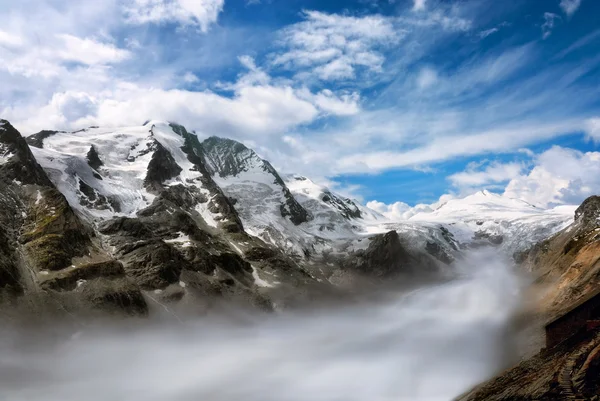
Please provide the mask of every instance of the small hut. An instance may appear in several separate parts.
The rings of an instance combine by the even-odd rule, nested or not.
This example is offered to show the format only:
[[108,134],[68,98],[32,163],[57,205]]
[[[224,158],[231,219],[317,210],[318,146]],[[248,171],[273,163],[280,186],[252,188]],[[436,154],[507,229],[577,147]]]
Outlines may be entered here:
[[546,348],[549,349],[578,333],[600,326],[600,290],[585,297],[573,305],[568,312],[546,324],[545,328],[546,338]]

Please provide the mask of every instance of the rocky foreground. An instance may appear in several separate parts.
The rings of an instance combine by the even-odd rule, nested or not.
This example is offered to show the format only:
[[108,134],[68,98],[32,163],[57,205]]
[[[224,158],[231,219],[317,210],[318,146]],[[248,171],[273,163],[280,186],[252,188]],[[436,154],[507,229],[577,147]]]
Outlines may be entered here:
[[[592,302],[600,292],[600,196],[589,197],[576,211],[574,223],[550,238],[537,244],[527,251],[517,255],[518,261],[538,278],[533,286],[544,290],[537,303],[537,310],[530,318],[539,325],[551,322],[567,313],[577,306]],[[592,320],[600,320],[600,311],[593,304],[590,311],[591,327],[579,327],[575,321],[568,327],[564,340],[554,347],[542,348],[540,352],[460,398],[462,400],[600,400],[600,332]],[[543,342],[544,338],[538,338],[538,344]]]

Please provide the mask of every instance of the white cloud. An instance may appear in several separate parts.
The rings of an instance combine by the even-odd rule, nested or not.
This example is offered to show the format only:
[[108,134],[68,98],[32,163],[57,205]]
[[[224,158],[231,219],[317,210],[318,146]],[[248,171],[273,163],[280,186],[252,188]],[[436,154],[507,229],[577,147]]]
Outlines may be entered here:
[[585,130],[588,138],[592,140],[597,143],[600,143],[600,118],[592,118],[588,120],[587,121],[586,128]]
[[430,87],[436,83],[438,79],[436,71],[429,67],[425,67],[421,69],[417,78],[417,86],[421,89],[426,89]]
[[547,39],[551,34],[557,20],[560,20],[560,17],[556,14],[548,12],[544,12],[544,23],[541,27],[542,33],[542,37],[543,39]]
[[177,23],[190,26],[197,26],[201,31],[205,32],[209,29],[210,25],[216,22],[221,11],[224,5],[224,0],[131,0],[129,4],[125,7],[125,12],[128,22],[134,24],[157,23]]
[[[206,135],[216,134],[241,138],[263,138],[276,134],[280,134],[300,125],[309,123],[323,115],[352,115],[359,111],[359,97],[357,93],[335,93],[327,89],[314,93],[305,87],[297,89],[285,84],[272,84],[270,77],[256,66],[251,57],[241,57],[240,61],[250,70],[240,76],[237,82],[224,86],[234,92],[230,98],[207,90],[195,92],[176,89],[159,89],[124,81],[114,81],[102,90],[94,92],[68,91],[55,93],[49,103],[34,111],[6,109],[3,113],[9,118],[14,118],[16,123],[26,132],[30,133],[44,128],[75,129],[93,125],[136,125],[148,119],[177,121]],[[190,74],[189,80],[196,76]]]
[[577,11],[581,4],[581,0],[561,0],[560,5],[561,8],[565,14],[569,17],[570,17]]
[[199,79],[196,75],[189,71],[184,74],[183,79],[184,82],[189,84],[198,82],[199,80]]
[[495,27],[490,29],[489,29],[479,32],[478,36],[482,39],[483,39],[499,31],[499,29]]
[[87,38],[79,38],[75,36],[67,34],[61,34],[56,36],[62,41],[62,46],[59,47],[60,50],[56,52],[56,56],[64,60],[78,62],[89,65],[100,64],[114,63],[122,61],[130,57],[131,53],[125,49],[120,49],[109,43],[103,43],[93,39]]
[[379,48],[393,44],[399,40],[399,36],[394,27],[392,19],[378,15],[370,15],[362,17],[345,16],[334,14],[327,14],[315,11],[305,11],[304,16],[305,20],[284,29],[280,32],[281,44],[285,49],[280,53],[272,55],[272,65],[278,67],[294,70],[304,70],[325,81],[355,78],[358,67],[369,71],[380,71],[385,60]]
[[407,213],[411,211],[412,207],[403,202],[396,202],[391,204],[387,204],[374,200],[376,201],[370,201],[366,203],[366,206],[371,209],[378,212],[392,220],[403,220],[409,217]]
[[555,146],[538,156],[535,167],[526,175],[519,176],[510,181],[504,193],[505,196],[522,199],[538,206],[547,207],[563,204],[579,204],[588,196],[600,193],[600,152],[591,152],[583,153],[576,150]]
[[523,164],[517,163],[501,163],[496,162],[489,164],[483,169],[479,169],[478,166],[468,166],[466,170],[452,175],[448,177],[453,186],[463,189],[468,188],[469,190],[482,187],[491,184],[496,184],[508,181],[520,175],[524,168]]
[[330,90],[323,90],[320,92],[315,94],[311,93],[308,89],[304,88],[298,92],[299,96],[311,102],[322,111],[326,113],[341,116],[355,115],[360,111],[359,102],[360,98],[359,94],[355,92],[349,93],[344,93],[337,95]]
[[18,47],[22,46],[24,43],[23,39],[20,36],[12,34],[11,33],[0,30],[0,46],[9,47],[9,48]]
[[438,201],[431,204],[418,204],[413,207],[403,202],[395,202],[390,204],[386,204],[375,200],[367,202],[366,206],[371,209],[378,212],[393,221],[399,221],[406,220],[419,213],[431,213],[443,204],[450,200],[455,198],[455,196],[451,194],[445,194],[440,197]]
[[426,0],[413,0],[413,11],[421,11],[425,10],[426,6]]
[[387,150],[374,152],[361,151],[338,159],[337,166],[338,172],[350,173],[359,172],[376,172],[391,168],[408,167],[446,160],[461,156],[465,156],[496,152],[503,152],[515,150],[530,143],[534,143],[542,139],[547,140],[553,137],[581,130],[585,122],[577,120],[554,124],[538,125],[533,124],[516,127],[486,131],[470,134],[464,133],[458,137],[449,135],[431,138],[416,148],[400,152]]

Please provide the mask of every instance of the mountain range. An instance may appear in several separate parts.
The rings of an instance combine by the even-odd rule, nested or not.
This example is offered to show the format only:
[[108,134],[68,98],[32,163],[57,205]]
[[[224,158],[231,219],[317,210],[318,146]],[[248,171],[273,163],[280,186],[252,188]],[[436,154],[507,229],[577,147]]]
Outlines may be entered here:
[[73,132],[45,130],[24,138],[9,122],[2,120],[0,127],[0,181],[2,212],[0,219],[0,250],[3,254],[0,277],[0,286],[5,296],[29,299],[28,308],[76,311],[85,308],[147,315],[155,303],[182,304],[201,311],[220,299],[271,310],[337,293],[350,283],[446,273],[464,250],[482,246],[495,246],[512,256],[572,223],[572,208],[540,209],[525,202],[485,191],[460,199],[454,199],[402,221],[392,221],[359,203],[297,174],[282,174],[243,143],[213,136],[201,141],[196,134],[175,123],[151,121],[136,127],[93,127]]

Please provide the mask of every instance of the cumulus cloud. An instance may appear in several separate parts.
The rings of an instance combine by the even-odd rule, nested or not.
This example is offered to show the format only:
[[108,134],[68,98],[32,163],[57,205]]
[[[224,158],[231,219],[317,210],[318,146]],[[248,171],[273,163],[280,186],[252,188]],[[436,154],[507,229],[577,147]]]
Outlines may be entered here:
[[445,194],[440,197],[438,201],[431,204],[418,204],[412,207],[405,203],[401,202],[396,202],[389,204],[377,201],[376,200],[367,202],[366,206],[371,209],[383,215],[393,221],[400,221],[409,219],[414,216],[421,213],[430,213],[434,211],[442,205],[450,200],[455,198],[455,196],[451,194]]
[[406,219],[410,217],[408,212],[413,208],[407,204],[403,202],[396,202],[391,204],[387,204],[374,200],[366,203],[366,206],[371,209],[378,212],[388,218],[392,220],[402,220]]
[[560,4],[559,4],[564,13],[569,17],[570,17],[577,11],[581,4],[581,0],[561,0]]
[[197,26],[201,31],[205,32],[209,29],[210,25],[216,22],[220,13],[223,9],[224,4],[224,0],[132,0],[124,9],[128,22],[134,24],[157,23],[177,23],[189,26]]
[[282,52],[272,55],[272,65],[296,71],[303,70],[306,75],[315,76],[324,81],[349,79],[355,77],[358,69],[377,72],[381,70],[383,63],[385,59],[380,49],[394,43],[399,39],[399,35],[394,27],[392,18],[376,15],[370,15],[362,17],[357,17],[334,14],[328,14],[316,11],[305,11],[304,20],[282,30],[280,34],[280,42],[283,48]]
[[528,202],[541,207],[549,207],[564,204],[579,204],[588,196],[600,193],[600,152],[588,152],[584,153],[576,150],[555,146],[538,156],[535,167],[528,174],[517,177],[510,181],[504,193],[505,196],[522,199]]

